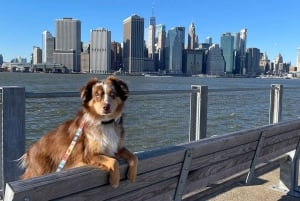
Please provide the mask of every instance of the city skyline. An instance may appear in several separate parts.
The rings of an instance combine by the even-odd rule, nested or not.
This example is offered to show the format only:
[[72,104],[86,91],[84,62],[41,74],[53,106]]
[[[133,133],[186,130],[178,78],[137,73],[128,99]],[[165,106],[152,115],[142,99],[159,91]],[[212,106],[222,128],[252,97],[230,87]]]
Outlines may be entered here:
[[[137,14],[145,19],[145,33],[148,33],[149,21],[152,14],[156,19],[156,24],[162,24],[166,26],[166,30],[179,26],[185,27],[186,32],[185,45],[187,45],[187,37],[190,24],[194,22],[199,42],[204,42],[207,36],[212,37],[212,43],[220,44],[221,35],[227,32],[237,32],[246,27],[248,31],[247,48],[258,48],[263,52],[267,52],[269,59],[274,60],[280,52],[285,62],[290,62],[296,66],[298,48],[300,45],[300,26],[297,26],[297,8],[300,3],[295,0],[284,1],[280,0],[276,2],[269,0],[261,2],[257,0],[253,1],[249,4],[244,3],[242,4],[236,0],[225,2],[218,0],[203,2],[192,0],[188,0],[183,2],[178,0],[172,1],[172,5],[167,1],[147,0],[143,1],[125,0],[115,0],[104,2],[93,1],[77,2],[66,0],[55,3],[44,1],[38,4],[32,0],[23,1],[17,0],[6,2],[1,2],[2,7],[8,12],[1,12],[0,16],[1,20],[2,28],[0,32],[0,54],[3,55],[4,61],[8,61],[19,56],[29,59],[34,46],[42,47],[42,35],[43,31],[47,30],[54,36],[56,35],[55,30],[55,20],[65,17],[70,17],[82,21],[81,34],[81,39],[83,43],[90,42],[90,29],[104,28],[111,31],[111,37],[112,41],[123,42],[123,20],[133,14]],[[148,40],[145,35],[144,40]]]

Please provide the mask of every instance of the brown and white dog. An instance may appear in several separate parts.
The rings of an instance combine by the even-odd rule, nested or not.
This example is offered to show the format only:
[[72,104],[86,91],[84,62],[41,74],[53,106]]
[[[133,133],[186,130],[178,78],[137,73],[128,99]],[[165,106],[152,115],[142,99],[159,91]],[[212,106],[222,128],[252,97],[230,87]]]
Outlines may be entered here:
[[45,135],[30,148],[23,156],[21,160],[21,165],[25,170],[24,174],[20,177],[23,179],[31,178],[53,172],[54,173],[72,141],[75,134],[83,121],[83,126],[82,133],[78,139],[74,148],[66,162],[64,169],[73,168],[87,165],[99,168],[110,173],[110,184],[116,188],[119,184],[120,177],[119,164],[116,158],[122,158],[128,161],[129,167],[127,175],[128,179],[133,182],[135,181],[137,172],[137,157],[124,147],[124,131],[122,121],[122,113],[125,102],[128,96],[128,88],[126,83],[114,76],[110,76],[102,81],[95,78],[90,79],[87,83],[81,90],[82,107],[74,119],[67,121]]

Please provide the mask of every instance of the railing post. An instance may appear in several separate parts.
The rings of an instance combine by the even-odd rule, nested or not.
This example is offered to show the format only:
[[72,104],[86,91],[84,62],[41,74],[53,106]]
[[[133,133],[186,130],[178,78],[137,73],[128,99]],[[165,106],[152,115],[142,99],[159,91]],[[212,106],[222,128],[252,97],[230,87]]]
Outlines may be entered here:
[[282,99],[283,89],[283,85],[279,84],[273,84],[271,85],[270,98],[270,102],[269,119],[269,124],[277,123],[281,121],[282,107]]
[[8,182],[17,180],[21,174],[21,170],[18,166],[18,162],[16,160],[20,158],[24,152],[25,148],[25,87],[0,87],[0,130],[1,134],[0,141],[1,146],[0,153],[0,179],[1,183],[0,190],[1,196],[3,197],[5,185]]
[[208,95],[208,86],[203,85],[203,86],[196,85],[192,85],[191,88],[196,91],[191,93],[190,114],[190,124],[189,141],[193,141],[201,139],[206,138],[207,126],[207,115]]

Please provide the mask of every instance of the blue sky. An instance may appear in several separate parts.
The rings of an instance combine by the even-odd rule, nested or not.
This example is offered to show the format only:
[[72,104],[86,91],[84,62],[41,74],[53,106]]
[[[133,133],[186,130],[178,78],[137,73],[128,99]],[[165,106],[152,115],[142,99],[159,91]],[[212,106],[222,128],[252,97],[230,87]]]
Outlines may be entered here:
[[164,24],[168,30],[173,27],[178,26],[184,26],[186,29],[186,38],[189,25],[193,21],[196,27],[196,33],[199,37],[199,41],[203,42],[207,36],[213,37],[213,43],[220,43],[220,35],[227,32],[237,32],[246,27],[248,31],[247,47],[257,47],[263,52],[267,52],[269,59],[274,60],[277,55],[281,53],[285,62],[290,62],[296,64],[298,47],[300,47],[300,22],[299,14],[300,0],[253,0],[249,1],[235,0],[226,1],[222,0],[111,0],[54,0],[48,1],[40,0],[4,0],[1,2],[0,21],[0,54],[4,56],[4,61],[8,61],[19,56],[29,58],[34,46],[42,47],[42,32],[47,29],[55,36],[55,19],[60,19],[64,17],[70,17],[81,20],[81,24],[82,42],[87,43],[90,38],[90,29],[101,28],[109,29],[112,33],[112,40],[122,42],[123,28],[123,20],[133,14],[137,14],[145,19],[145,28],[147,28],[152,11],[152,5],[154,2],[154,14],[157,24]]

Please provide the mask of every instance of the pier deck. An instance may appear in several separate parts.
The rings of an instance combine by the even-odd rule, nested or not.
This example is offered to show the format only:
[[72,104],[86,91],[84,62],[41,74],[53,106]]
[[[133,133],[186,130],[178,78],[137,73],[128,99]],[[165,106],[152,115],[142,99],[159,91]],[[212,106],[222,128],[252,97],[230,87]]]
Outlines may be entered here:
[[279,168],[276,168],[271,171],[262,175],[254,180],[251,184],[247,185],[241,183],[237,183],[230,186],[224,191],[220,191],[213,194],[207,197],[207,200],[212,201],[223,201],[227,200],[234,201],[242,201],[240,200],[249,201],[257,201],[261,200],[268,201],[279,201],[277,200],[286,201],[296,201],[300,199],[286,194],[288,193],[284,191],[277,188],[278,186],[280,170]]

